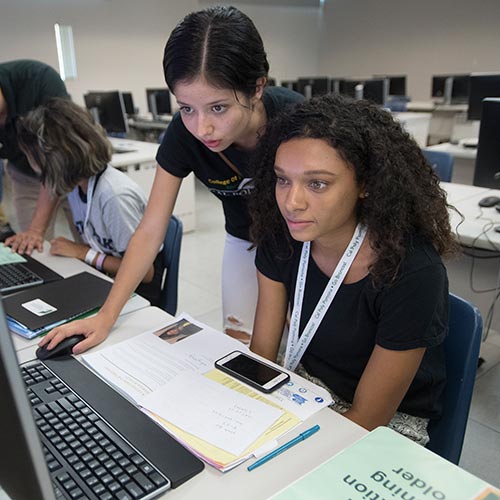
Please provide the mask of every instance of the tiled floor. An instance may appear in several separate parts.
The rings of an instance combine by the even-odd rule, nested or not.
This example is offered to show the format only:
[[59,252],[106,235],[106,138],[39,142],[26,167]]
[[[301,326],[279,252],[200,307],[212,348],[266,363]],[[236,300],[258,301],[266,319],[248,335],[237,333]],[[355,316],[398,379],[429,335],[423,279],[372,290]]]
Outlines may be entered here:
[[[224,233],[224,225],[222,212],[219,201],[209,194],[206,189],[197,184],[196,189],[196,231],[184,235],[182,245],[179,290],[179,301],[178,312],[186,312],[214,328],[221,329],[222,323],[220,280]],[[460,465],[465,469],[500,488],[500,335],[491,333],[487,342],[483,344],[481,354],[486,361],[478,373]],[[60,234],[67,234],[67,230],[61,220],[57,225]],[[9,195],[8,190],[4,195],[6,212],[9,212]]]

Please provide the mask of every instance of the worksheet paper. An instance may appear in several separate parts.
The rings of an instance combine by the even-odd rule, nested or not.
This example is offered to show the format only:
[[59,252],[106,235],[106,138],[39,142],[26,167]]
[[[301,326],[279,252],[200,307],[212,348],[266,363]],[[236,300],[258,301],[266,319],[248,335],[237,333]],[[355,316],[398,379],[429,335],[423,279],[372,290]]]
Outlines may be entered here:
[[279,409],[234,391],[194,372],[184,371],[169,383],[152,393],[142,398],[139,402],[140,406],[150,411],[187,432],[235,455],[240,455],[270,427],[284,412]]

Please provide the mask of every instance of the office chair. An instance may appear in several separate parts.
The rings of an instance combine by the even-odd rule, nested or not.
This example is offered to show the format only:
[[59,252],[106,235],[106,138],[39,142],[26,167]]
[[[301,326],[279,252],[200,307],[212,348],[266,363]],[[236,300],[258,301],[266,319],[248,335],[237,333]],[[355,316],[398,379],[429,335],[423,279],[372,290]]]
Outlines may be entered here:
[[479,352],[482,335],[482,318],[478,309],[472,304],[464,299],[450,293],[449,298],[449,331],[444,343],[446,371],[447,380],[443,395],[443,412],[441,418],[430,422],[428,428],[430,439],[427,448],[453,463],[458,464],[462,449],[478,362]]
[[179,267],[181,243],[183,230],[183,226],[181,220],[172,214],[166,233],[162,253],[163,265],[166,272],[160,296],[160,307],[171,315],[175,315],[177,310],[178,294],[178,285]]
[[448,153],[439,151],[434,151],[423,149],[422,151],[428,162],[432,167],[442,182],[451,182],[452,177],[453,173],[453,169],[454,159],[452,155]]

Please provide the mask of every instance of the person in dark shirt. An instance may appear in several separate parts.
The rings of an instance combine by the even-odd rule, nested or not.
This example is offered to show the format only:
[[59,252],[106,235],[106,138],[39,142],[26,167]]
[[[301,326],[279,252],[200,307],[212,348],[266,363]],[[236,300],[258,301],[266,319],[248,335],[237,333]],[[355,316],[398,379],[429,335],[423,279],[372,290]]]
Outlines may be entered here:
[[[30,166],[26,156],[20,151],[16,131],[16,122],[19,117],[45,103],[53,97],[69,98],[65,85],[56,71],[50,66],[42,62],[33,60],[14,60],[0,63],[0,158],[8,160],[6,169],[11,179],[14,210],[18,229],[22,235],[18,235],[18,242],[24,241],[33,250],[32,241],[43,241],[44,236],[50,239],[53,234],[52,214],[61,200],[52,197],[42,186],[37,175]],[[71,228],[71,216],[66,202],[62,206]],[[12,235],[4,231],[3,240]],[[20,250],[23,251],[27,248],[22,244]]]
[[259,296],[251,347],[253,351],[276,362],[289,307],[291,312],[284,367],[296,370],[329,389],[335,402],[334,408],[369,430],[387,424],[424,445],[428,441],[427,426],[429,419],[440,416],[440,398],[445,382],[443,342],[448,324],[448,284],[446,271],[440,256],[457,249],[450,228],[445,192],[439,186],[439,181],[416,143],[386,111],[365,101],[356,101],[338,96],[324,96],[297,107],[269,124],[255,157],[255,187],[250,205],[253,221],[251,234],[257,247],[256,265],[258,270]]
[[257,296],[257,285],[254,253],[249,248],[247,198],[253,186],[247,163],[269,119],[286,105],[303,100],[302,96],[286,89],[266,88],[269,66],[261,37],[251,19],[236,8],[228,6],[215,6],[189,14],[174,28],[165,47],[163,64],[167,86],[174,95],[180,108],[167,130],[157,156],[158,167],[144,218],[130,242],[109,297],[96,317],[52,330],[41,342],[52,347],[65,337],[77,331],[88,337],[75,347],[75,351],[83,351],[105,339],[124,304],[151,264],[163,240],[182,179],[192,172],[222,201],[227,233],[223,265],[223,310],[226,332],[248,342],[252,328]]

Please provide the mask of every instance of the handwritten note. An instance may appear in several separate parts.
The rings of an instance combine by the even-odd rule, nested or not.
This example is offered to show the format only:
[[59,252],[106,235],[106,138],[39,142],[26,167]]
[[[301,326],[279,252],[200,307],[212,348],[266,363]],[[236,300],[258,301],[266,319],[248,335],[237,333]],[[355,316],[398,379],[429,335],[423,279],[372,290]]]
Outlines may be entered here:
[[283,414],[282,410],[248,397],[208,379],[200,374],[189,372],[183,372],[168,384],[158,389],[152,394],[146,396],[139,401],[140,405],[183,430],[235,455],[241,454]]

